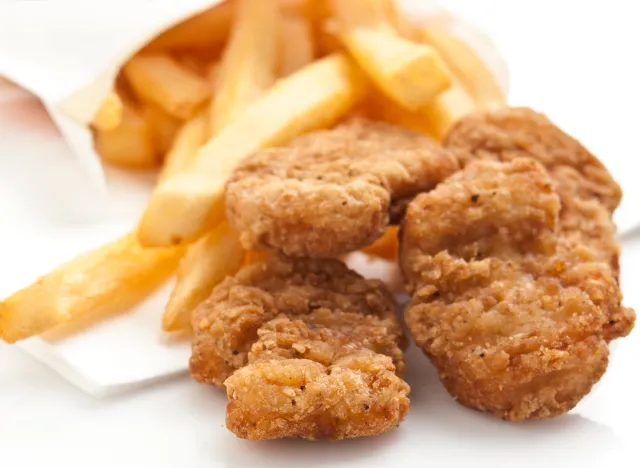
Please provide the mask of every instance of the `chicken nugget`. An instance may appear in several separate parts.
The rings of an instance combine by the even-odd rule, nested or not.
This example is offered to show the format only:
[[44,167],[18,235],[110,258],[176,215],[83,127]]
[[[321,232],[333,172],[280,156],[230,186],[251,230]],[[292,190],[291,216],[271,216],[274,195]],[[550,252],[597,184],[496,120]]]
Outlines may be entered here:
[[[333,313],[326,311],[326,320],[317,321],[308,316],[303,320],[292,321],[287,318],[274,319],[259,330],[259,338],[249,355],[249,364],[234,373],[225,383],[229,400],[227,412],[227,427],[240,437],[258,440],[291,437],[334,440],[377,435],[397,426],[409,410],[408,385],[397,376],[393,361],[385,352],[397,353],[400,349],[385,336],[386,328],[374,325],[381,333],[354,333],[351,328],[371,328],[363,323],[372,318],[359,314],[346,314],[338,320],[332,320]],[[342,326],[331,328],[341,322]]]
[[370,244],[384,234],[392,213],[396,219],[408,199],[425,190],[429,190],[458,169],[458,163],[454,157],[428,137],[404,128],[362,119],[354,119],[331,130],[319,131],[303,135],[284,147],[265,149],[249,157],[237,168],[226,188],[226,204],[229,221],[239,231],[242,244],[248,250],[277,249],[290,257],[333,257],[353,251]]
[[531,159],[515,159],[507,163],[488,161],[474,162],[429,193],[420,195],[409,205],[401,232],[401,263],[414,297],[405,314],[407,324],[415,340],[436,366],[447,390],[464,405],[514,421],[552,417],[569,411],[586,395],[605,372],[608,361],[608,347],[604,327],[620,307],[621,296],[615,277],[607,264],[563,247],[564,233],[558,229],[560,201],[547,170]]
[[580,143],[557,127],[545,116],[527,108],[506,108],[497,110],[474,113],[462,119],[451,128],[445,138],[444,146],[456,154],[463,166],[474,160],[486,160],[509,161],[521,157],[530,157],[541,163],[550,173],[561,199],[560,229],[567,232],[566,240],[568,249],[587,244],[599,258],[610,263],[616,274],[619,270],[619,246],[615,239],[615,227],[611,215],[620,202],[622,191],[604,165]]

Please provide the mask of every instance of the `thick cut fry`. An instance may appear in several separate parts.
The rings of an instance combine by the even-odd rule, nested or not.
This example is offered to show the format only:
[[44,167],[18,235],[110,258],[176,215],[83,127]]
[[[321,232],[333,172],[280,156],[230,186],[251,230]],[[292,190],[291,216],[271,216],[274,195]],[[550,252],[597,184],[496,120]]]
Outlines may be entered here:
[[205,142],[207,133],[208,119],[207,114],[203,111],[187,122],[179,129],[165,158],[164,164],[159,178],[160,182],[177,173],[185,169],[194,160],[198,150]]
[[378,93],[372,93],[364,106],[363,111],[367,117],[410,129],[422,133],[426,134],[435,138],[437,133],[434,128],[429,119],[419,112],[412,112],[399,106],[388,98]]
[[180,119],[186,119],[193,115],[199,106],[203,105],[211,97],[211,88],[206,79],[186,68],[168,55],[164,54],[146,54],[133,57],[125,64],[123,71],[125,76],[138,97],[144,102],[157,105],[171,115]]
[[181,262],[178,271],[177,282],[163,316],[163,330],[168,331],[175,331],[189,327],[192,310],[211,294],[213,287],[230,275],[234,275],[243,264],[245,255],[237,235],[225,221],[211,233],[191,246]]
[[213,99],[210,118],[212,123],[211,134],[214,135],[237,117],[239,113],[245,109],[247,104],[253,102],[267,88],[273,84],[275,77],[280,21],[278,5],[276,1],[252,0],[237,0],[237,7],[232,34],[228,45],[224,53],[217,81],[215,98]]
[[39,334],[63,324],[74,318],[87,314],[116,313],[136,304],[166,280],[174,270],[181,253],[180,249],[161,250],[140,248],[135,239],[135,235],[131,234],[116,241],[84,254],[64,264],[28,287],[16,293],[0,303],[0,338],[11,343]]
[[143,245],[167,246],[195,240],[224,219],[224,188],[226,181],[240,160],[261,148],[282,145],[301,134],[332,125],[358,103],[366,90],[366,82],[347,57],[335,55],[315,62],[302,70],[280,81],[202,148],[193,164],[185,171],[167,180],[159,186],[153,195],[139,227],[139,238]]
[[98,130],[103,131],[109,131],[114,129],[119,125],[122,120],[123,108],[123,104],[119,96],[116,91],[110,91],[107,95],[94,117],[91,125]]
[[392,226],[387,229],[384,235],[375,242],[369,246],[365,247],[362,251],[370,255],[373,255],[391,261],[396,261],[398,257],[399,244],[398,239],[398,227]]
[[282,18],[281,37],[281,45],[280,76],[287,76],[297,71],[312,62],[315,56],[313,37],[313,32],[310,24],[305,18],[298,16],[286,16]]
[[210,54],[221,49],[229,34],[234,13],[234,1],[228,0],[182,22],[161,34],[145,47],[145,51],[176,51],[193,50]]
[[125,101],[123,109],[121,122],[115,129],[108,131],[96,130],[95,141],[96,148],[101,157],[108,163],[127,168],[149,168],[157,166],[161,160],[153,144],[152,132],[147,121],[138,109],[131,103]]
[[417,44],[400,37],[394,30],[386,15],[385,0],[330,0],[330,4],[338,22],[339,34],[346,47],[360,65],[384,93],[400,105],[411,110],[416,110],[424,106],[449,87],[451,83],[450,76],[437,52],[432,48],[424,44]]
[[180,121],[174,117],[168,114],[156,106],[150,104],[145,106],[144,113],[150,132],[154,146],[158,154],[162,157],[167,153],[180,126]]
[[428,126],[431,130],[433,135],[436,139],[441,140],[451,125],[464,116],[477,110],[476,102],[467,92],[460,83],[455,80],[451,88],[437,97],[419,112],[428,119]]
[[452,72],[476,101],[479,109],[489,109],[506,106],[506,99],[504,93],[498,82],[493,74],[474,49],[441,26],[434,25],[423,27],[422,32],[424,41],[436,48]]
[[178,56],[176,58],[182,66],[188,69],[202,77],[206,78],[211,64],[216,61],[207,59],[195,54],[181,54]]

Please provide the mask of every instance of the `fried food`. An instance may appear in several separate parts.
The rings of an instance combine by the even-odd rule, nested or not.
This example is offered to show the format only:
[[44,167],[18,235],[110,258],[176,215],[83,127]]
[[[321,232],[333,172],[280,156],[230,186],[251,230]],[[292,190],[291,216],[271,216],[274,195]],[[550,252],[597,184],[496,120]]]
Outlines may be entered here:
[[140,223],[138,238],[144,246],[165,246],[193,242],[224,219],[224,188],[227,179],[243,158],[263,148],[285,144],[294,138],[307,132],[333,125],[359,102],[366,90],[366,84],[359,72],[347,58],[341,55],[334,55],[319,60],[288,77],[279,81],[235,120],[200,149],[194,162],[184,171],[161,183],[154,193]]
[[122,120],[123,106],[122,100],[116,91],[112,90],[107,95],[94,116],[91,125],[95,128],[101,131],[111,131],[118,127],[118,126]]
[[429,193],[418,196],[408,207],[401,240],[401,263],[414,297],[406,312],[406,321],[416,341],[436,366],[447,390],[463,404],[514,421],[556,416],[570,410],[587,394],[604,373],[609,359],[604,327],[620,308],[621,295],[614,275],[607,264],[562,247],[565,235],[558,229],[560,205],[552,180],[542,166],[531,159],[515,159],[507,163],[488,161],[474,162]]
[[227,215],[230,222],[240,233],[242,243],[245,249],[277,249],[289,256],[331,257],[347,253],[370,244],[383,234],[389,222],[389,214],[397,202],[434,187],[458,168],[455,159],[426,136],[398,127],[362,119],[355,119],[328,131],[319,131],[298,138],[285,147],[268,149],[256,153],[242,162],[228,182],[226,193]]
[[[459,121],[451,130],[445,139],[445,146],[456,154],[463,166],[472,160],[483,159],[510,161],[519,157],[533,158],[545,166],[553,179],[562,203],[559,228],[562,233],[562,243],[567,251],[579,251],[583,257],[588,251],[593,260],[602,260],[610,264],[617,277],[619,268],[619,246],[615,238],[616,229],[611,216],[621,199],[621,189],[601,162],[575,139],[566,134],[543,115],[526,108],[515,108],[473,114]],[[636,316],[630,309],[620,309],[611,319],[611,324],[607,326],[607,338],[611,339],[629,334]]]
[[396,426],[408,411],[408,385],[397,376],[404,372],[403,348],[406,343],[396,313],[396,304],[390,292],[378,280],[365,280],[337,260],[288,259],[273,255],[264,261],[248,266],[216,287],[212,295],[194,313],[193,324],[196,335],[190,364],[192,375],[200,382],[226,386],[230,400],[227,418],[228,427],[239,436],[252,439],[291,437],[340,439],[378,434]]

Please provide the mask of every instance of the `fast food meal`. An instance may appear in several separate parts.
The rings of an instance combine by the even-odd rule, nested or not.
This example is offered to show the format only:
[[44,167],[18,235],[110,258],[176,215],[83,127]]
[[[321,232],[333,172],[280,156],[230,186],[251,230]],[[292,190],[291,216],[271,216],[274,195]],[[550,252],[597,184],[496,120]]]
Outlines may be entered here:
[[409,412],[409,385],[403,380],[405,340],[393,295],[380,280],[364,278],[344,265],[345,256],[358,251],[385,259],[391,267],[400,268],[412,299],[404,317],[413,338],[435,365],[446,389],[462,404],[513,421],[557,416],[572,409],[602,376],[607,368],[609,342],[632,331],[636,313],[621,305],[617,243],[612,216],[622,192],[601,162],[541,114],[528,109],[507,108],[503,89],[477,52],[453,33],[444,19],[419,25],[404,16],[393,0],[228,0],[160,34],[126,62],[91,123],[96,150],[105,163],[132,170],[159,168],[158,182],[137,227],[118,240],[75,258],[0,303],[0,338],[11,343],[49,331],[81,316],[112,314],[138,303],[173,276],[176,280],[161,321],[163,331],[193,332],[190,372],[196,381],[227,389],[227,427],[239,437],[257,440],[291,437],[335,440],[381,434],[397,426]]

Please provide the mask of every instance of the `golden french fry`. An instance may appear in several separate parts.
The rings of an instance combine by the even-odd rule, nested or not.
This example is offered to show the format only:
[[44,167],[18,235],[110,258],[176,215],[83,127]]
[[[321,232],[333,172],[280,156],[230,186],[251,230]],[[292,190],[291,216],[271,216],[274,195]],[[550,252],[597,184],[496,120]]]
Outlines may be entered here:
[[395,125],[407,128],[434,137],[435,135],[434,129],[428,118],[427,118],[419,112],[412,112],[400,106],[385,96],[379,93],[371,93],[362,109],[365,117],[386,122]]
[[159,179],[160,182],[177,173],[185,169],[194,160],[199,148],[205,143],[206,139],[208,123],[208,116],[203,110],[193,118],[182,125],[178,131],[167,153]]
[[330,4],[338,23],[340,38],[358,63],[372,79],[381,91],[400,105],[410,110],[416,110],[427,104],[436,96],[447,89],[451,83],[451,78],[437,52],[428,45],[414,43],[399,36],[387,18],[385,0],[330,0]]
[[503,91],[495,77],[474,49],[444,28],[437,25],[428,25],[421,30],[425,42],[436,48],[449,68],[475,100],[481,109],[490,109],[506,105],[506,98]]
[[138,245],[133,233],[116,241],[84,254],[64,264],[26,288],[16,293],[0,303],[0,339],[10,343],[37,335],[86,314],[116,313],[134,305],[145,297],[166,280],[174,270],[181,253],[181,249],[143,249]]
[[109,131],[115,129],[120,123],[122,119],[123,109],[123,104],[119,96],[116,91],[110,91],[107,95],[95,115],[92,122],[92,126],[98,130],[103,131]]
[[160,161],[160,157],[154,146],[152,132],[147,121],[142,114],[132,103],[124,102],[121,122],[115,129],[108,131],[95,130],[95,146],[102,159],[111,164],[127,168],[149,168],[157,166]]
[[296,73],[278,82],[234,121],[208,142],[199,152],[194,163],[183,172],[162,182],[152,196],[139,227],[138,237],[143,245],[166,246],[194,241],[224,219],[224,186],[237,164],[245,157],[262,148],[284,144],[301,134],[332,125],[357,104],[366,92],[367,84],[355,66],[345,56],[335,55],[315,62]]
[[454,80],[452,87],[438,96],[426,106],[420,110],[420,114],[425,116],[428,121],[427,125],[431,130],[432,136],[439,140],[443,138],[450,126],[462,117],[477,110],[476,102],[458,81]]
[[145,47],[145,51],[155,52],[162,51],[178,51],[193,50],[210,54],[221,49],[228,36],[230,30],[234,12],[235,2],[228,0],[208,9],[201,13],[189,18],[161,34]]
[[310,23],[304,17],[298,16],[286,16],[282,18],[281,37],[281,45],[282,53],[280,61],[280,76],[287,76],[297,71],[312,62],[315,56],[313,37],[313,32]]
[[343,45],[338,35],[338,25],[334,18],[329,18],[321,23],[316,33],[315,41],[317,45],[318,55],[324,56],[336,53],[341,53],[344,49]]
[[241,111],[275,81],[275,73],[280,21],[278,4],[274,1],[254,0],[237,0],[237,8],[230,40],[224,52],[215,88],[216,93],[211,105],[211,136],[215,134],[236,118]]
[[386,230],[384,235],[369,246],[365,247],[362,251],[370,255],[373,255],[388,260],[393,261],[397,260],[399,247],[398,238],[398,228],[395,226],[391,226]]
[[206,102],[211,96],[211,88],[205,78],[200,76],[188,69],[166,54],[144,54],[132,57],[123,67],[124,75],[141,101],[158,106],[171,115],[180,119],[186,119],[192,116],[198,108]]
[[153,143],[159,156],[164,156],[170,147],[181,123],[178,119],[168,114],[156,106],[150,104],[145,106],[144,111],[144,116],[149,127]]
[[208,235],[189,247],[187,253],[182,260],[178,269],[177,282],[172,292],[163,317],[163,330],[168,331],[175,331],[189,327],[191,314],[197,305],[208,297],[216,285],[228,276],[236,273],[243,264],[245,255],[237,236],[232,230],[228,223],[224,222]]
[[209,69],[213,61],[198,55],[190,53],[184,53],[186,54],[181,54],[176,57],[177,61],[184,67],[204,78],[206,78]]

